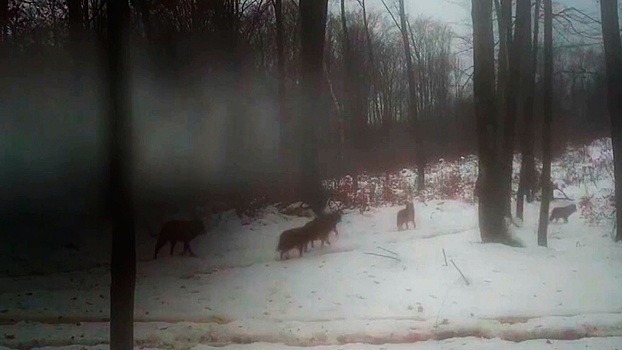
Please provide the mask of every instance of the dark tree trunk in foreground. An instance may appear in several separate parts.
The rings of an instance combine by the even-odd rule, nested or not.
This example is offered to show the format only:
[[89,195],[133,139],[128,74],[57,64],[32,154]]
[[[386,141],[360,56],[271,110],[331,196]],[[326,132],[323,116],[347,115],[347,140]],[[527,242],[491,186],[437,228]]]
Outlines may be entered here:
[[137,8],[137,9],[140,14],[140,18],[143,26],[144,34],[148,43],[152,39],[151,32],[151,24],[150,7],[149,0],[131,0],[132,6]]
[[[377,96],[378,92],[378,87],[377,68],[375,64],[374,54],[373,49],[373,44],[371,38],[366,9],[365,0],[359,0],[359,3],[362,9],[363,22],[368,50],[367,50],[370,68],[371,68],[371,73],[373,92],[372,96],[373,100],[374,109],[376,117],[380,117],[381,113],[379,105]],[[387,123],[390,128],[390,120],[383,120],[383,125]]]
[[83,13],[80,0],[67,0],[68,13],[71,51],[74,62],[74,74],[73,95],[75,99],[80,99],[81,95],[81,81],[84,53],[84,40],[85,28],[83,20]]
[[8,10],[8,0],[0,0],[0,48],[6,44],[7,34],[7,28],[9,15]]
[[508,61],[508,56],[509,46],[512,40],[511,30],[512,20],[512,4],[511,0],[494,0],[499,36],[498,68],[497,69],[498,74],[497,81],[497,96],[502,103],[499,109],[499,123],[502,123],[506,93],[509,70]]
[[535,190],[536,174],[534,156],[534,148],[533,144],[534,136],[534,105],[535,83],[535,73],[537,65],[537,40],[539,23],[538,19],[539,13],[540,0],[536,0],[535,14],[534,19],[534,27],[533,46],[531,40],[531,16],[530,5],[526,10],[525,1],[521,2],[517,12],[525,12],[525,16],[529,16],[529,20],[524,22],[525,26],[522,29],[526,35],[524,48],[522,50],[523,56],[522,60],[524,73],[522,78],[523,100],[523,133],[521,139],[521,164],[519,184],[517,195],[516,216],[523,221],[524,201],[526,196],[529,203],[533,200],[533,193]]
[[418,192],[421,192],[425,186],[425,155],[423,147],[422,137],[421,124],[418,120],[416,101],[416,89],[411,51],[410,48],[410,42],[408,34],[408,29],[404,5],[404,0],[399,0],[400,14],[400,27],[404,48],[408,77],[409,99],[408,107],[409,111],[409,116],[413,129],[413,134],[415,138],[416,152],[416,160],[418,172]]
[[[278,74],[279,111],[279,120],[283,123],[285,119],[285,68],[284,45],[283,19],[282,10],[282,0],[275,0],[274,5],[275,9],[276,25],[277,62]],[[281,127],[281,136],[283,133],[283,127]]]
[[323,118],[325,114],[322,110],[321,103],[323,80],[323,55],[325,35],[325,29],[327,6],[327,0],[300,0],[299,5],[301,28],[302,90],[303,98],[300,107],[301,120],[297,131],[302,139],[300,156],[301,172],[300,193],[316,214],[323,211],[325,203],[325,196],[322,185],[319,164],[318,140],[319,126],[319,118]]
[[111,288],[110,321],[110,348],[117,350],[133,350],[133,321],[134,299],[136,269],[135,230],[131,192],[131,123],[128,90],[128,35],[129,9],[127,1],[113,1],[108,3],[107,13],[108,21],[108,69],[109,117],[110,197],[109,208],[112,220]]
[[[361,131],[359,120],[355,120],[354,105],[358,103],[355,88],[359,88],[355,86],[355,75],[353,57],[351,50],[345,8],[345,0],[341,0],[340,5],[340,12],[342,31],[342,47],[343,63],[342,72],[344,96],[342,107],[342,113],[341,117],[343,123],[348,126],[349,131],[345,136],[348,153],[353,160],[348,163],[355,165],[346,170],[351,171],[352,176],[356,179],[359,172],[359,164],[360,158],[358,145],[362,135],[356,131]],[[355,187],[358,187],[358,181],[354,181]]]
[[622,202],[622,48],[620,34],[618,8],[618,0],[600,0],[602,27],[606,60],[607,82],[607,100],[609,113],[611,121],[611,131],[614,160],[615,186],[616,226],[617,231],[615,240],[618,241],[622,240]]
[[505,133],[504,124],[507,113],[508,89],[510,69],[509,62],[509,52],[511,51],[512,35],[512,0],[494,0],[494,8],[496,12],[499,37],[499,43],[496,87],[497,99],[498,136],[498,141],[502,143],[505,137]]
[[84,111],[80,108],[83,97],[83,82],[82,78],[83,74],[85,57],[85,49],[84,44],[86,44],[85,37],[86,32],[84,22],[81,0],[67,0],[69,28],[69,44],[71,55],[73,59],[73,65],[72,69],[73,81],[71,85],[71,111],[75,114],[76,120],[82,120]]
[[[518,88],[521,76],[520,72],[521,64],[521,50],[523,50],[527,36],[521,28],[531,24],[526,22],[525,11],[519,14],[517,10],[516,23],[516,33],[512,39],[511,33],[511,1],[509,17],[506,27],[507,32],[508,72],[505,90],[505,111],[503,125],[503,175],[502,173],[504,200],[503,199],[504,215],[511,218],[511,196],[512,186],[513,164],[514,146],[516,125]],[[525,1],[518,1],[521,6],[529,6],[529,4],[525,5]]]
[[543,168],[541,181],[542,187],[542,198],[539,221],[538,234],[538,245],[547,247],[548,217],[552,188],[550,179],[552,155],[551,150],[552,99],[553,99],[552,83],[553,65],[553,50],[552,46],[553,42],[552,31],[552,5],[551,0],[544,0],[544,78],[544,86],[543,103],[544,109],[543,113],[544,117],[543,123],[542,136]]
[[479,165],[478,185],[479,217],[480,234],[483,242],[496,242],[503,241],[506,237],[506,231],[503,219],[504,215],[502,207],[503,194],[501,188],[499,165],[500,157],[498,136],[498,122],[496,106],[493,27],[492,14],[492,0],[472,0],[473,41],[474,47],[474,72],[473,79],[478,141]]
[[84,29],[83,22],[83,12],[82,12],[80,0],[67,0],[68,14],[70,35],[71,39],[72,49],[76,50],[79,47]]
[[287,128],[289,119],[287,114],[286,105],[286,95],[285,64],[284,41],[283,11],[282,4],[282,0],[274,0],[276,24],[277,63],[278,77],[278,97],[279,103],[278,110],[280,150],[280,157],[281,173],[284,179],[284,185],[282,190],[290,193],[282,193],[292,199],[294,187],[293,176],[291,169],[291,163],[292,157],[291,153],[292,145],[288,136]]

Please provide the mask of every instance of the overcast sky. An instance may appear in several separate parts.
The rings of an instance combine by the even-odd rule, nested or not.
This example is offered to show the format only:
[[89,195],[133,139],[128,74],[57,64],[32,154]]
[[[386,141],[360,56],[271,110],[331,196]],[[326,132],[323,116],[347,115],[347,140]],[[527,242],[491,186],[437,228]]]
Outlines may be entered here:
[[[431,18],[448,24],[458,36],[471,36],[472,32],[471,7],[471,0],[404,0],[407,14],[411,17],[415,17],[422,16]],[[558,12],[564,7],[574,7],[596,20],[600,20],[600,13],[599,0],[553,0],[554,12]],[[576,44],[578,39],[583,43],[596,44],[597,46],[601,42],[601,38],[588,38],[564,34],[564,38],[558,35],[560,25],[554,22],[554,41],[559,44],[562,41],[573,41],[572,44]],[[456,50],[461,52],[460,56],[462,60],[467,67],[471,64],[471,52],[462,52],[465,47],[462,45],[460,40],[454,40],[453,44]],[[381,0],[366,0],[366,5],[369,11],[377,11],[386,12]],[[591,28],[590,32],[600,37],[600,23],[595,23]],[[356,0],[345,0],[349,8],[359,10],[358,4]],[[332,11],[339,11],[339,0],[331,0],[330,3]],[[388,6],[393,10],[398,0],[385,0]]]
[[[471,0],[404,0],[406,9],[409,15],[414,16],[421,15],[439,20],[451,24],[456,32],[470,31],[471,15]],[[559,7],[563,6],[568,7],[574,7],[597,19],[600,19],[599,6],[598,0],[554,0],[554,6]],[[379,9],[383,9],[381,0],[366,0],[366,3],[369,8]],[[384,0],[389,4],[396,2],[396,0]],[[353,0],[348,1],[355,2]]]

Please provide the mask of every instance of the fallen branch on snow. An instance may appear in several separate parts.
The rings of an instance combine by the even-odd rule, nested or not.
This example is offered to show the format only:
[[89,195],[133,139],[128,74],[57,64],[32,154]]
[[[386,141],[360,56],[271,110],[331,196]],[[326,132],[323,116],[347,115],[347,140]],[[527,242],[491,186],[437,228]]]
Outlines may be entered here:
[[394,252],[387,249],[383,248],[379,246],[376,247],[380,249],[381,249],[396,256],[398,255],[398,254]]
[[454,259],[449,260],[451,261],[453,265],[458,271],[464,280],[466,284],[466,285],[470,285],[470,284],[468,280],[465,276],[457,266],[453,260]]
[[369,255],[373,255],[387,258],[392,259],[399,261],[402,261],[398,258],[386,255],[379,254],[367,252],[363,253]]

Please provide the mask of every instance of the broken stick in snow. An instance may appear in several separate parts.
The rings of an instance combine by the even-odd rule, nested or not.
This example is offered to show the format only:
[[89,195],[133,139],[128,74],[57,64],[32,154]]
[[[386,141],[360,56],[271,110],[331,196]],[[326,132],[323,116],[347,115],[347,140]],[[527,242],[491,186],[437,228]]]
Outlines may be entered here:
[[453,265],[458,271],[464,280],[466,284],[466,285],[470,285],[469,281],[468,280],[457,266],[453,260],[454,259],[449,260],[451,261]]
[[400,259],[395,257],[384,255],[374,253],[366,252],[365,254],[378,256],[392,259],[399,261],[401,261]]
[[447,260],[444,248],[442,248],[442,250],[444,258],[445,264],[444,266],[448,266]]
[[387,249],[383,248],[379,246],[376,247],[380,249],[381,249],[387,252],[397,256],[398,254],[394,252]]

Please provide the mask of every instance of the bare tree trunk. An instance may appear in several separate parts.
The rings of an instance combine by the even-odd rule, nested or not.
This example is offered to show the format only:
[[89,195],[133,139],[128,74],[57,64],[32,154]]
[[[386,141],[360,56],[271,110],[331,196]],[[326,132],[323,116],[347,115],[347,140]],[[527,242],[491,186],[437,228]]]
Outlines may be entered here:
[[299,5],[301,29],[302,86],[303,100],[300,107],[301,122],[298,131],[302,139],[302,144],[300,156],[301,173],[300,192],[315,213],[319,214],[323,211],[325,203],[325,197],[320,176],[318,146],[318,118],[322,118],[324,114],[321,109],[322,103],[318,103],[322,95],[321,91],[323,79],[323,56],[327,7],[327,0],[300,0]]
[[[279,125],[280,155],[281,173],[284,179],[285,186],[281,189],[285,192],[289,192],[290,200],[294,195],[294,178],[291,170],[292,152],[291,153],[292,145],[290,142],[288,130],[289,118],[287,114],[286,97],[285,62],[284,35],[282,0],[275,0],[273,4],[275,9],[276,25],[277,60],[278,80],[278,92],[279,108],[278,115]],[[287,193],[283,193],[285,196]]]
[[112,219],[112,247],[111,264],[110,345],[111,349],[128,350],[133,349],[133,319],[136,270],[135,229],[131,187],[132,147],[131,121],[128,91],[129,81],[129,64],[128,60],[129,38],[128,28],[129,24],[129,7],[127,1],[114,1],[107,4],[108,31],[109,116],[110,178],[110,211]]
[[[381,114],[378,101],[377,95],[378,87],[377,68],[376,68],[373,50],[373,44],[371,38],[367,17],[365,2],[365,0],[358,0],[362,8],[363,21],[367,44],[368,46],[368,55],[371,69],[371,73],[373,92],[372,96],[375,112],[377,118],[381,118]],[[382,120],[383,124],[385,123],[389,124],[386,128],[390,128],[390,117],[389,120]]]
[[71,39],[73,45],[79,46],[81,39],[81,35],[84,28],[82,14],[83,16],[80,0],[67,0],[68,14],[69,24]]
[[416,160],[418,172],[418,192],[420,193],[425,187],[425,156],[423,147],[423,143],[421,138],[423,133],[420,129],[421,124],[418,120],[416,101],[416,89],[413,65],[410,47],[406,17],[404,6],[404,0],[399,0],[400,12],[400,29],[403,42],[407,68],[409,91],[409,115],[413,129],[413,134],[415,138],[416,152]]
[[614,159],[615,188],[616,214],[616,241],[622,240],[622,131],[622,50],[618,14],[618,0],[600,0],[602,27],[606,60],[607,80],[607,98],[608,106],[611,122],[611,130]]
[[523,220],[524,202],[526,195],[528,203],[532,201],[535,182],[535,173],[534,148],[533,144],[534,136],[534,114],[535,72],[537,60],[537,36],[538,28],[539,0],[536,0],[536,10],[534,29],[534,43],[532,47],[531,38],[531,0],[524,1],[519,0],[517,7],[517,15],[525,16],[529,20],[524,21],[520,30],[524,32],[525,38],[525,44],[522,49],[523,74],[521,80],[523,102],[523,131],[521,139],[521,164],[519,184],[516,200],[516,213],[517,217]]
[[[390,145],[392,126],[392,118],[390,114],[382,113],[379,101],[379,88],[378,69],[376,66],[372,41],[367,18],[367,14],[365,0],[358,0],[362,10],[364,28],[368,47],[368,55],[370,64],[372,84],[373,91],[372,95],[376,119],[382,123],[382,130],[380,143],[385,145],[385,148]],[[393,152],[388,152],[385,157],[379,153],[381,157],[385,159],[386,166],[392,166],[396,160]],[[387,174],[387,180],[389,175]]]
[[[340,11],[342,31],[342,40],[343,58],[342,77],[344,94],[343,105],[341,117],[344,124],[348,126],[349,132],[345,135],[346,143],[351,165],[348,169],[352,171],[353,178],[357,178],[359,170],[358,138],[361,138],[360,129],[359,121],[355,119],[354,110],[353,106],[357,102],[355,96],[354,67],[346,18],[345,5],[345,0],[340,0]],[[358,188],[358,181],[354,181],[355,188]]]
[[[512,7],[511,0],[494,0],[495,8],[497,17],[497,21],[499,36],[498,70],[497,91],[499,98],[503,101],[505,98],[505,93],[507,86],[507,81],[509,72],[508,61],[509,48],[512,38],[511,32],[512,16]],[[500,107],[500,111],[504,110]]]
[[90,0],[82,0],[82,12],[84,27],[86,32],[86,36],[89,37],[89,31],[91,30],[90,23],[89,1]]
[[247,167],[251,159],[251,153],[248,149],[248,145],[245,135],[244,124],[247,111],[246,108],[248,100],[244,91],[245,87],[242,71],[242,59],[239,53],[241,38],[239,13],[241,4],[237,1],[207,1],[206,3],[212,7],[213,19],[215,30],[214,37],[216,52],[219,59],[218,67],[219,77],[225,94],[226,112],[225,131],[226,137],[224,151],[227,161],[223,169],[224,174],[222,176],[228,180],[227,186],[238,202],[242,200],[242,196],[248,192],[250,170]]
[[6,46],[6,42],[8,37],[7,32],[9,16],[8,9],[8,0],[0,0],[0,47]]
[[132,0],[132,5],[137,7],[140,14],[140,18],[142,22],[145,36],[148,42],[151,40],[151,20],[149,4],[149,0]]
[[279,120],[281,123],[281,139],[284,139],[284,123],[286,118],[285,91],[285,68],[284,45],[283,20],[282,9],[282,0],[275,0],[274,4],[276,20],[276,32],[277,54],[278,83],[279,105]]
[[473,41],[474,47],[474,71],[473,78],[479,154],[478,198],[479,202],[479,218],[480,234],[483,242],[499,242],[507,235],[503,219],[504,214],[501,205],[503,194],[500,190],[499,152],[498,131],[498,122],[496,106],[494,54],[494,46],[492,14],[492,0],[472,0]]
[[553,42],[552,31],[552,5],[551,0],[544,0],[544,86],[543,102],[544,106],[544,116],[542,134],[543,169],[541,182],[542,186],[542,198],[539,221],[538,234],[538,245],[547,247],[548,216],[552,191],[551,181],[550,177],[552,156],[551,149],[552,102],[553,96],[552,85],[553,63],[553,50],[552,46]]
[[[512,38],[512,13],[511,0],[501,0],[501,11],[505,40],[503,40],[503,34],[501,41],[505,41],[506,49],[504,55],[506,55],[507,68],[500,65],[499,70],[505,84],[502,88],[501,99],[505,105],[500,109],[503,116],[502,129],[503,150],[502,161],[503,196],[503,210],[505,216],[511,217],[511,204],[512,172],[516,118],[516,107],[517,89],[520,77],[520,54],[521,44],[518,37]],[[524,18],[517,17],[517,28],[524,19]],[[501,51],[499,57],[503,57]]]
[[[345,125],[349,126],[349,131],[347,135],[347,143],[353,166],[351,167],[353,179],[357,179],[362,168],[363,158],[363,151],[369,141],[367,138],[367,114],[361,110],[362,97],[360,84],[358,79],[357,64],[353,51],[346,19],[345,5],[345,1],[341,0],[341,17],[343,36],[342,47],[343,45],[343,84],[344,90],[343,117]],[[354,191],[358,191],[358,181],[353,182]]]
[[71,56],[73,57],[73,73],[72,96],[73,102],[71,108],[76,111],[79,108],[82,97],[82,74],[85,51],[84,47],[85,41],[84,42],[85,27],[84,25],[80,0],[67,0],[69,27]]
[[494,0],[495,9],[496,11],[499,36],[499,46],[497,72],[497,97],[498,105],[497,107],[499,131],[497,136],[499,141],[503,143],[504,135],[504,121],[507,111],[507,93],[509,74],[509,54],[512,38],[511,32],[512,22],[512,0]]

